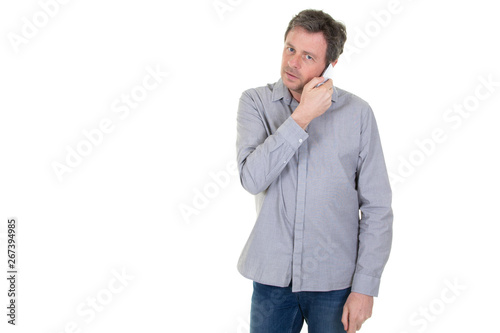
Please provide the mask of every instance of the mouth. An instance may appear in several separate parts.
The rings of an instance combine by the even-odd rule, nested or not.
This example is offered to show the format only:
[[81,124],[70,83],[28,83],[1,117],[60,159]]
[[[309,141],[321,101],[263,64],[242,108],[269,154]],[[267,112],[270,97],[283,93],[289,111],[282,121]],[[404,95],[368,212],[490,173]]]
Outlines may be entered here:
[[285,73],[288,79],[294,81],[292,80],[297,80],[298,78],[297,76],[293,75],[286,71],[285,72]]

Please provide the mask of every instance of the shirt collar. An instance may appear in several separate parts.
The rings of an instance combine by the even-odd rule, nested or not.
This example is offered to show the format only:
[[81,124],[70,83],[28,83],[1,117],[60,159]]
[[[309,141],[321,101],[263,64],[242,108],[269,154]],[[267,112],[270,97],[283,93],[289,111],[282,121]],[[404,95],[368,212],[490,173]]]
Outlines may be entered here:
[[[281,78],[274,84],[274,86],[272,94],[272,101],[274,102],[283,99],[287,105],[290,105],[293,99],[293,97],[288,89],[284,84]],[[335,86],[333,86],[333,91],[331,99],[332,102],[336,102],[338,99],[338,92]]]

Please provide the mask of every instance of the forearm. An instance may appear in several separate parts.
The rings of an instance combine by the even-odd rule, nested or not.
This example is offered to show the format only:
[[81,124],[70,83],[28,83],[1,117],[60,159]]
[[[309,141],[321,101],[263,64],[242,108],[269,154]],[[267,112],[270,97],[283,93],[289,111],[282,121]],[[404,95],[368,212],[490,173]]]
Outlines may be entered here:
[[372,296],[378,296],[382,273],[390,255],[392,240],[392,222],[393,218],[392,211],[389,207],[384,214],[380,218],[375,221],[368,218],[365,220],[361,219],[360,226],[359,243],[357,263],[352,286],[352,291]]
[[252,132],[251,128],[255,128],[255,124],[250,124],[244,121],[240,117],[239,124],[237,145],[238,153],[238,164],[240,175],[240,179],[243,186],[249,193],[256,194],[262,192],[278,177],[303,142],[308,136],[290,116],[273,134],[266,137],[262,142],[259,143],[254,129]]

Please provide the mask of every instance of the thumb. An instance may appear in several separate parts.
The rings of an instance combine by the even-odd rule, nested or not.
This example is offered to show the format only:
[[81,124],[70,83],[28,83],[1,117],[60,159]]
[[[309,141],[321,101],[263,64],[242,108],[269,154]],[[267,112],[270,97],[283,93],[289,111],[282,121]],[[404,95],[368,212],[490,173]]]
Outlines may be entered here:
[[345,307],[344,307],[342,316],[342,320],[341,320],[344,326],[344,330],[347,331],[348,331],[349,326],[348,317],[349,316],[348,309]]

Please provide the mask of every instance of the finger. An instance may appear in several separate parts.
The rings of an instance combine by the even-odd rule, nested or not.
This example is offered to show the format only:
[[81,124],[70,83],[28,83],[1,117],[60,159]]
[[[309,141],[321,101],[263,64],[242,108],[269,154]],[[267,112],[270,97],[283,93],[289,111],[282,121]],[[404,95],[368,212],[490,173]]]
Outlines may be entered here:
[[306,86],[308,86],[309,89],[312,89],[324,81],[324,78],[322,77],[315,77],[309,81]]
[[322,87],[324,89],[330,92],[333,90],[333,83],[332,79],[328,79],[319,87],[318,88]]
[[344,307],[344,308],[342,316],[342,320],[341,320],[344,326],[344,330],[347,331],[349,327],[348,322],[348,313],[349,315],[347,308]]
[[348,328],[347,333],[356,333],[357,328],[357,324],[355,320],[354,315],[350,313],[349,316],[348,321],[349,319],[349,324]]

